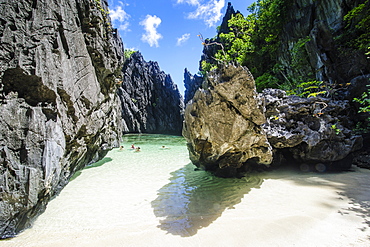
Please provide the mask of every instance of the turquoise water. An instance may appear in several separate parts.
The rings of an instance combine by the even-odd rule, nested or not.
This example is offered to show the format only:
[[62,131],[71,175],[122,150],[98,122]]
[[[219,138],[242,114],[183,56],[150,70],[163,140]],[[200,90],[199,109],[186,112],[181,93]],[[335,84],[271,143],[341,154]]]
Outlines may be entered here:
[[[171,172],[169,182],[162,187],[158,189],[157,198],[151,202],[155,217],[161,218],[159,228],[169,233],[186,237],[196,234],[198,230],[209,225],[220,216],[225,209],[233,208],[234,205],[240,203],[242,197],[249,192],[252,187],[258,187],[262,181],[257,175],[247,177],[240,179],[228,179],[216,177],[205,171],[199,170],[189,161],[185,141],[182,137],[157,135],[129,135],[124,137],[124,142],[141,148],[140,154],[136,154],[137,156],[132,157],[132,150],[123,154],[126,159],[139,158],[135,163],[145,165],[152,164],[156,164],[158,170],[152,172],[161,172],[161,165],[168,167],[180,167],[178,169]],[[130,150],[130,145],[126,145]],[[177,166],[177,163],[182,165]]]
[[[370,205],[370,192],[369,171],[357,168],[351,173],[325,174],[307,173],[285,170],[250,175],[241,179],[229,179],[215,177],[207,172],[199,170],[190,162],[184,138],[176,136],[158,135],[124,135],[122,143],[124,150],[117,148],[109,152],[105,158],[77,173],[61,193],[50,202],[45,212],[35,222],[32,228],[26,230],[15,238],[0,242],[0,246],[54,246],[201,246],[370,246],[369,235],[370,209],[365,205]],[[142,151],[137,152],[129,147],[133,144]]]

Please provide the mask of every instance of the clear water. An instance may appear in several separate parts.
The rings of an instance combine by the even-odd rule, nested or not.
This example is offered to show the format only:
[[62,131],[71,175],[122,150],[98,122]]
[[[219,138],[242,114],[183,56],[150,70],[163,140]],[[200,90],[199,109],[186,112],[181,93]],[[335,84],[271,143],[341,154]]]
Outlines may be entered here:
[[[228,179],[215,177],[204,171],[196,171],[189,159],[185,141],[182,137],[161,135],[125,135],[122,143],[124,150],[114,149],[102,160],[77,173],[59,196],[50,202],[45,213],[38,218],[32,228],[25,231],[12,240],[0,241],[0,246],[192,246],[369,246],[370,192],[369,171],[358,169],[348,173],[328,174],[304,173],[293,170],[284,170],[267,173],[254,174],[241,179]],[[140,152],[131,149],[131,144],[141,148]]]

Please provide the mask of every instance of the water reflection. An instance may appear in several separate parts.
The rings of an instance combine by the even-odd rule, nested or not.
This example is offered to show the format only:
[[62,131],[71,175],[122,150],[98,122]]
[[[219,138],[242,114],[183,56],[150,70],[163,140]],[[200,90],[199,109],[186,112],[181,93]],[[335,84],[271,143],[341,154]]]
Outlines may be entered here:
[[204,171],[194,171],[194,167],[191,163],[172,173],[171,174],[170,182],[158,190],[158,197],[151,203],[156,217],[162,218],[158,227],[174,235],[179,235],[183,237],[188,237],[196,234],[199,229],[208,226],[222,214],[225,209],[229,209],[241,202],[241,199],[253,188],[259,188],[263,181],[257,174],[249,177],[240,179],[222,178],[215,177]]

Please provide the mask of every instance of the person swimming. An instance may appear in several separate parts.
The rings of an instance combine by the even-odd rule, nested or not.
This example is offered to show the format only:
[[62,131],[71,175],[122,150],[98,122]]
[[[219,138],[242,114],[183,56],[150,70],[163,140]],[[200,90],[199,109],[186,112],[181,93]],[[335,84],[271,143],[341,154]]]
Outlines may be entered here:
[[141,151],[140,147],[136,147],[135,150],[135,152],[140,152]]

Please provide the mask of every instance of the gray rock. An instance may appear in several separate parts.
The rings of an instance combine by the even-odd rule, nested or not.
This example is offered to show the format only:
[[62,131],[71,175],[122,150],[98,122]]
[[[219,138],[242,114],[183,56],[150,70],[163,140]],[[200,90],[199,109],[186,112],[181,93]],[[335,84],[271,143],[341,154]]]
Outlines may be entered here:
[[[340,0],[316,1],[312,0],[299,0],[292,4],[289,8],[287,19],[281,37],[281,45],[277,59],[281,65],[280,70],[288,78],[297,78],[301,77],[310,80],[327,81],[334,85],[343,84],[358,76],[369,73],[370,69],[370,64],[363,51],[352,49],[342,44],[338,43],[338,38],[345,32],[344,28],[346,24],[343,20],[348,11],[364,2],[360,0],[348,0],[344,1]],[[307,41],[302,48],[302,54],[298,58],[294,48],[303,40]],[[294,61],[301,60],[298,64]]]
[[122,105],[122,115],[125,128],[124,132],[147,133],[151,133],[172,134],[181,135],[183,118],[184,106],[183,99],[176,85],[168,74],[160,70],[159,66],[157,62],[146,62],[140,52],[135,52],[125,63],[123,67],[123,78],[122,83],[118,91]]
[[350,169],[352,163],[352,154],[363,146],[362,136],[356,135],[352,131],[356,123],[349,118],[353,111],[348,100],[338,100],[318,97],[304,98],[296,96],[287,96],[285,91],[274,89],[266,89],[259,96],[255,93],[253,77],[244,69],[229,66],[216,72],[212,72],[205,80],[186,107],[183,135],[187,139],[190,158],[195,165],[204,169],[215,171],[216,175],[223,176],[234,176],[248,167],[254,167],[251,163],[270,164],[275,166],[294,162],[304,170],[312,168],[318,171]]
[[49,200],[58,193],[68,182],[70,177],[78,170],[104,156],[109,149],[118,145],[122,132],[120,103],[116,94],[116,78],[120,76],[123,62],[123,51],[122,42],[110,25],[106,1],[94,1],[84,0],[72,1],[62,0],[60,1],[8,1],[0,7],[0,101],[0,196],[0,238],[11,237],[29,225],[35,217],[44,210]]
[[[301,98],[297,96],[287,96],[284,91],[276,89],[265,89],[262,94],[265,99],[267,122],[263,126],[267,134],[268,139],[273,148],[279,150],[284,150],[290,153],[295,160],[301,163],[323,163],[331,165],[335,168],[335,163],[346,158],[350,154],[362,147],[362,137],[357,135],[353,135],[352,130],[355,124],[348,119],[350,112],[349,102],[345,100],[333,100],[325,98]],[[348,168],[353,164],[349,161],[345,166]]]
[[[345,25],[343,18],[347,12],[364,1],[338,0],[318,1],[310,0],[299,0],[288,6],[287,18],[280,38],[280,48],[276,58],[279,66],[275,68],[279,77],[289,83],[293,80],[311,81],[315,80],[324,81],[330,85],[329,89],[332,99],[316,98],[303,99],[296,96],[287,96],[283,90],[265,90],[259,97],[265,99],[267,123],[262,125],[274,152],[273,166],[287,161],[294,162],[322,171],[329,167],[335,169],[348,169],[352,163],[352,153],[362,147],[364,142],[361,136],[355,135],[353,131],[357,122],[366,122],[368,114],[356,114],[359,106],[350,101],[355,97],[360,97],[365,90],[368,82],[370,68],[364,52],[341,45],[339,51],[338,46],[341,34],[343,34]],[[223,108],[211,110],[221,112],[217,113],[203,113],[204,108],[222,101],[214,95],[213,89],[205,89],[193,94],[202,85],[201,79],[195,78],[185,74],[185,84],[189,91],[188,97],[184,100],[189,103],[194,94],[193,104],[200,105],[198,108],[192,105],[193,111],[186,110],[184,119],[198,118],[198,113],[207,114],[221,122],[229,121],[229,117],[223,113]],[[216,44],[210,45],[211,42],[220,41],[217,37],[213,39],[206,39],[201,61],[217,64],[213,56],[221,47]],[[196,145],[192,142],[189,146],[190,154],[196,165],[202,155],[203,150],[193,150]],[[224,18],[221,31],[225,33],[230,32],[224,25],[234,11],[230,4],[227,13]],[[197,133],[202,133],[203,122],[199,121],[195,124],[186,126],[190,134],[195,127]],[[235,108],[241,115],[248,107],[250,103],[253,107],[254,103],[251,97],[241,109]],[[208,147],[206,152],[214,152],[217,158],[217,152]],[[199,100],[206,100],[207,104],[201,105]],[[230,87],[232,93],[238,89]],[[204,154],[205,158],[213,154]],[[223,120],[219,115],[225,115]]]
[[183,134],[187,141],[189,150],[190,158],[195,165],[204,169],[214,171],[218,176],[236,176],[238,171],[248,168],[248,163],[268,165],[272,162],[272,152],[271,147],[267,140],[266,134],[261,126],[266,120],[264,114],[264,109],[257,95],[253,78],[249,71],[245,68],[228,65],[218,71],[214,71],[210,73],[202,88],[197,91],[193,99],[186,105]]

